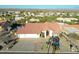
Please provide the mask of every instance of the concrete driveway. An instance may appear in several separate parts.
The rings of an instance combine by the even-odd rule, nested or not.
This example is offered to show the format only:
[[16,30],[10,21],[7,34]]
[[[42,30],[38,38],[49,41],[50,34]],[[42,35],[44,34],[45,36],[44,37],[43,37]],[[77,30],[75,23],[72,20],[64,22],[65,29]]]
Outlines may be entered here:
[[11,51],[16,52],[20,52],[33,53],[47,53],[48,49],[46,45],[46,40],[45,39],[41,40],[43,39],[37,39],[39,40],[35,39],[36,40],[28,39],[21,39],[18,41],[19,42],[15,44],[12,48],[7,50],[8,52]]

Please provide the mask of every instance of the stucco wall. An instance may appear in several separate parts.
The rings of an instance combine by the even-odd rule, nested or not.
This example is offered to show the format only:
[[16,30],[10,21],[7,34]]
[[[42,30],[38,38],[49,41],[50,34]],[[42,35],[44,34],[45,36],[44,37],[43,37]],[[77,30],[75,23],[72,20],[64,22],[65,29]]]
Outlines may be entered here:
[[17,34],[18,38],[39,38],[40,36],[41,35],[35,34]]
[[49,36],[52,37],[54,33],[52,30],[49,30]]

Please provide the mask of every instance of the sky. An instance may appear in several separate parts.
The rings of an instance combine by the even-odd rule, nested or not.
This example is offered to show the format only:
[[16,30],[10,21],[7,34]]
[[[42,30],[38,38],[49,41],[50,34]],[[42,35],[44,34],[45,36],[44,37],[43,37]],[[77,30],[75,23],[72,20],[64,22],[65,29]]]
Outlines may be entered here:
[[16,8],[21,9],[19,8],[24,9],[79,9],[79,5],[0,5],[0,8]]

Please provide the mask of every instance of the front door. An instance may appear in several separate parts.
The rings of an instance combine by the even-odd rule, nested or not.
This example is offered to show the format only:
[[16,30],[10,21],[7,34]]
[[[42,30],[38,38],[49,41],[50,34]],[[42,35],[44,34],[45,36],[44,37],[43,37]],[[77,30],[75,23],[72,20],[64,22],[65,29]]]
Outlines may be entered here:
[[47,29],[46,34],[46,36],[49,36],[49,31]]

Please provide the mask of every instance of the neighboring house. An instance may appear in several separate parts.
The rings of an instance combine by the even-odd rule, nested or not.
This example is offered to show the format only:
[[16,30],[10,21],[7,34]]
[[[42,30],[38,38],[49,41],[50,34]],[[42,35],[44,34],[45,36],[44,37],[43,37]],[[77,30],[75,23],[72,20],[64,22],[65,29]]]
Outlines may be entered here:
[[69,17],[70,15],[71,17],[75,15],[75,13],[69,13]]
[[45,22],[47,23],[26,23],[25,26],[24,25],[21,29],[20,27],[16,32],[16,36],[17,34],[18,38],[37,38],[44,37],[44,38],[53,36],[55,34],[59,34],[60,32],[60,28],[58,24],[56,23],[49,23]]
[[73,33],[77,33],[79,36],[79,24],[71,25],[65,24],[67,25],[65,25],[62,27],[66,30],[67,28],[69,32],[68,33],[72,32]]
[[21,20],[25,18],[20,16],[15,16],[15,21]]
[[75,24],[71,25],[66,24],[63,26],[68,27],[73,27],[79,29],[79,24]]
[[71,25],[66,24],[63,26],[63,30],[68,34],[69,33],[75,33],[79,35],[79,24]]
[[16,16],[17,15],[20,14],[20,11],[15,11]]
[[67,22],[76,21],[79,19],[75,18],[63,18],[59,17],[58,19],[57,17],[57,21],[63,22]]
[[32,18],[28,21],[33,22],[39,22],[39,19]]

